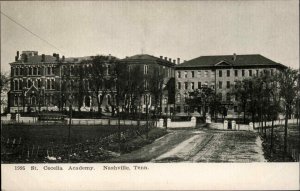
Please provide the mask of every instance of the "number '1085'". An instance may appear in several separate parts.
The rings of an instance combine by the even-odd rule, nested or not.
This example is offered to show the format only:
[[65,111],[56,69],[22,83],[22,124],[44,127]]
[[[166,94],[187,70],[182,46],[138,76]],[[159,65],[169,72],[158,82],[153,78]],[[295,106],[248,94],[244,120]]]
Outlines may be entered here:
[[15,170],[25,170],[25,166],[15,166]]

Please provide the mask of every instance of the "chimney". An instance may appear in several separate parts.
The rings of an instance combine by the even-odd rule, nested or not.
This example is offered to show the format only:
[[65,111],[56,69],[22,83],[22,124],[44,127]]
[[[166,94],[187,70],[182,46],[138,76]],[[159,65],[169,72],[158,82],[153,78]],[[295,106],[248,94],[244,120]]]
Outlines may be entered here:
[[172,60],[173,59],[169,58],[169,62],[172,62]]
[[66,61],[65,60],[65,56],[63,54],[62,58],[62,62]]
[[163,56],[160,56],[160,59],[163,59]]
[[55,56],[56,58],[57,63],[59,60],[59,54],[55,54],[57,55]]
[[53,57],[56,57],[56,53],[53,53]]
[[177,64],[180,64],[180,58],[177,58]]
[[41,62],[45,62],[45,54],[42,54],[42,58]]
[[237,56],[235,52],[233,55],[233,61],[237,60],[236,59],[236,55]]
[[173,63],[176,64],[176,60],[174,58]]
[[165,57],[165,60],[167,60],[167,57]]
[[16,60],[16,62],[19,58],[19,51],[17,51]]

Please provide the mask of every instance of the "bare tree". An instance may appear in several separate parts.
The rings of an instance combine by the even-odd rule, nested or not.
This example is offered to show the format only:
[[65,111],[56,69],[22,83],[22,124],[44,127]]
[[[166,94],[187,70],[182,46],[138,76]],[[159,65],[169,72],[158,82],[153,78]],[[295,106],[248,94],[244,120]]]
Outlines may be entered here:
[[292,112],[292,107],[295,102],[295,100],[297,93],[297,86],[298,74],[297,70],[294,70],[290,68],[288,68],[278,74],[280,75],[278,77],[279,79],[280,95],[282,99],[284,107],[285,120],[284,139],[284,151],[286,155],[287,153],[287,136],[288,120]]

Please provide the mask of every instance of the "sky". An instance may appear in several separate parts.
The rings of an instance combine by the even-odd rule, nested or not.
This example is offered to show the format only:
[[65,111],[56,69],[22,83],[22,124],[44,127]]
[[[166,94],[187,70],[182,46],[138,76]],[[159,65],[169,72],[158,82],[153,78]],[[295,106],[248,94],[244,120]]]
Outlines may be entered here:
[[1,70],[9,71],[9,63],[14,61],[16,51],[29,50],[35,50],[42,54],[49,54],[58,53],[67,57],[75,57],[102,54],[111,54],[119,58],[143,53],[158,56],[162,56],[174,59],[189,60],[203,55],[260,54],[272,60],[294,68],[299,68],[299,6],[298,1],[287,0],[283,1],[276,1],[121,1],[50,1],[46,2],[36,1],[1,2],[1,11],[16,21],[55,46],[53,47],[22,28],[1,14]]

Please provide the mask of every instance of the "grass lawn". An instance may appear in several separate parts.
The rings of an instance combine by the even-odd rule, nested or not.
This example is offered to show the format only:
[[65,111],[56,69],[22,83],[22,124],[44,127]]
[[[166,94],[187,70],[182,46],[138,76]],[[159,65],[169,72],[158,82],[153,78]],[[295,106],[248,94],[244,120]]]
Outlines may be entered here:
[[[68,145],[68,135],[69,127],[66,125],[44,125],[40,126],[18,125],[6,125],[2,127],[1,148],[1,163],[25,163],[48,162],[103,162],[111,158],[118,156],[122,153],[130,152],[154,141],[154,140],[167,133],[165,130],[156,128],[151,128],[148,134],[148,140],[146,137],[146,128],[142,126],[121,126],[121,134],[118,133],[119,131],[117,126],[81,126],[75,125],[71,126],[71,143]],[[55,159],[48,159],[51,157]]]
[[[2,136],[5,141],[9,138],[11,142],[15,138],[18,142],[21,137],[22,143],[31,145],[36,144],[43,146],[43,145],[56,144],[66,144],[68,140],[69,125],[43,125],[39,126],[33,125],[35,126],[25,125],[4,125],[2,128]],[[71,138],[70,140],[72,144],[88,141],[96,139],[100,139],[101,137],[105,137],[111,134],[118,132],[118,126],[84,126],[72,125],[70,131]],[[138,128],[133,126],[129,127],[130,126],[122,126],[120,131],[124,131],[128,129]]]
[[284,127],[282,126],[274,128],[273,147],[272,152],[270,148],[271,140],[271,128],[267,129],[267,135],[265,138],[263,135],[263,145],[265,156],[270,162],[291,162],[299,160],[299,144],[300,138],[299,133],[299,129],[297,125],[289,125],[288,128],[288,135],[287,139],[288,145],[288,153],[286,156],[284,153]]

